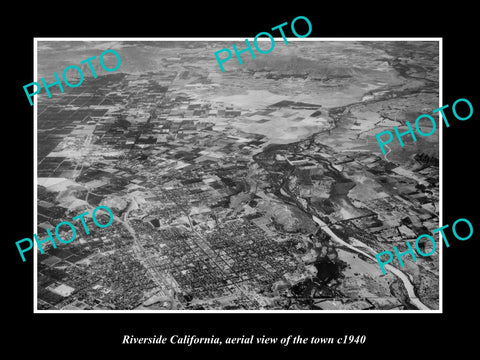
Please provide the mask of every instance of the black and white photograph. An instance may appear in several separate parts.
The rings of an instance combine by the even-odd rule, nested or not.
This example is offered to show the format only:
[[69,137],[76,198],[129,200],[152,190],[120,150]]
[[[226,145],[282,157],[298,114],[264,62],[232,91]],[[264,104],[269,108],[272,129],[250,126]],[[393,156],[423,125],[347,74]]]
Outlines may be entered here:
[[[404,124],[439,107],[440,40],[320,40],[284,42],[278,37],[270,54],[240,54],[243,64],[232,58],[222,73],[212,54],[219,49],[247,47],[242,42],[141,40],[135,41],[64,41],[37,40],[37,78],[48,84],[55,82],[54,73],[74,64],[80,65],[64,73],[66,83],[78,84],[75,88],[53,86],[37,96],[37,239],[56,233],[59,239],[74,239],[64,244],[55,239],[44,243],[37,257],[37,310],[101,311],[112,310],[308,310],[331,311],[395,310],[438,310],[440,305],[438,244],[423,240],[417,246],[430,257],[403,255],[382,270],[374,255],[394,247],[406,251],[405,242],[439,227],[439,138],[435,123],[418,121],[420,131],[429,137],[409,133],[390,143],[382,156],[375,134],[396,127],[401,134],[409,129]],[[112,210],[112,224],[107,228],[96,227],[91,212],[99,205]],[[80,219],[69,220],[84,212],[85,230]],[[271,41],[257,42],[266,49]],[[74,225],[59,226],[65,220]]]
[[61,4],[14,4],[2,24],[4,43],[2,198],[4,204],[2,297],[5,353],[23,356],[31,349],[38,359],[58,357],[165,359],[204,358],[360,358],[401,356],[415,359],[439,357],[451,350],[466,357],[475,353],[477,331],[468,327],[476,321],[476,280],[479,249],[477,146],[479,104],[476,14],[471,4],[425,5],[418,2],[385,3],[222,3],[135,3]]

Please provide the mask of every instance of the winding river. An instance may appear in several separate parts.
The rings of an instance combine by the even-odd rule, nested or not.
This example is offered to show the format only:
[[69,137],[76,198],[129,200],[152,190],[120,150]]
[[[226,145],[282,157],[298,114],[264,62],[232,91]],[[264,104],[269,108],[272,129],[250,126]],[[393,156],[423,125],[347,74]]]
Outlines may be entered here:
[[[414,287],[408,278],[403,272],[392,266],[387,264],[385,268],[389,270],[397,276],[403,283],[407,291],[408,296],[411,304],[421,310],[429,310],[431,309],[421,302],[415,294]],[[335,241],[346,247],[371,259],[375,262],[377,261],[374,257],[367,253],[363,251],[358,249],[340,238],[329,228],[327,224],[320,219],[314,215],[312,215],[312,219]],[[362,243],[365,247],[369,249],[374,253],[376,252],[366,245]]]

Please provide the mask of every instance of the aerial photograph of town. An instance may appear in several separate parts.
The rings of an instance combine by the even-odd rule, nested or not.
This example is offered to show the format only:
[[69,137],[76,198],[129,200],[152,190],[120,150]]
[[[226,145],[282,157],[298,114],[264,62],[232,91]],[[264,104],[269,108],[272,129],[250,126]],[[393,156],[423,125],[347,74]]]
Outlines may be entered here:
[[[231,47],[246,48],[244,40],[170,40],[37,40],[37,78],[52,84],[67,66],[78,65],[86,77],[78,88],[51,86],[49,98],[44,90],[36,96],[36,187],[38,239],[44,239],[62,221],[70,221],[76,228],[76,239],[66,245],[57,241],[56,249],[45,241],[43,254],[36,250],[36,309],[62,311],[116,310],[181,311],[299,311],[439,310],[440,304],[440,264],[438,251],[428,257],[403,256],[404,267],[394,258],[390,264],[395,270],[383,274],[374,255],[397,246],[400,251],[407,251],[406,243],[439,227],[439,131],[428,137],[403,137],[404,146],[393,140],[384,156],[374,135],[397,126],[400,132],[408,131],[406,123],[439,107],[439,41],[411,40],[312,40],[278,42],[269,54],[241,54],[243,64],[239,64]],[[111,48],[121,56],[121,66],[114,72],[105,71],[97,60],[91,62],[97,76],[93,77],[89,64],[79,62]],[[93,225],[92,209],[104,204],[114,212],[113,224],[104,228]],[[221,71],[213,53],[227,47],[234,54]],[[84,212],[88,235],[76,216]],[[59,234],[68,240],[72,233],[67,226]],[[106,62],[115,63],[114,56],[105,56]],[[75,70],[67,76],[75,83]],[[422,123],[424,133],[430,129]]]

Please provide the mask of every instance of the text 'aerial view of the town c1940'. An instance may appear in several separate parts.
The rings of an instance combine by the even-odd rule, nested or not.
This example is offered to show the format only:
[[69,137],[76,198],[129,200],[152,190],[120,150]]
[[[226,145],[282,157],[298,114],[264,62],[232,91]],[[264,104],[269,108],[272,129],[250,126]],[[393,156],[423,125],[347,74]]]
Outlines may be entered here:
[[[37,236],[43,240],[62,220],[74,223],[77,238],[69,244],[43,242],[44,254],[36,251],[36,310],[68,310],[231,311],[272,310],[335,311],[439,309],[439,251],[428,257],[403,256],[404,268],[395,257],[390,264],[397,271],[382,273],[374,255],[397,246],[400,251],[407,251],[406,242],[439,227],[439,135],[403,139],[405,147],[393,140],[383,156],[374,135],[397,126],[400,132],[408,130],[405,123],[439,107],[439,41],[327,41],[323,40],[276,42],[273,52],[251,58],[248,52],[242,54],[243,65],[233,55],[221,71],[213,53],[224,48],[245,49],[245,41],[176,40],[134,41],[58,41],[37,39],[37,81],[55,82],[53,75],[74,64],[82,68],[85,78],[78,88],[51,86],[51,99],[42,91],[37,97]],[[106,72],[98,62],[99,55],[108,48],[118,52],[122,65],[114,72]],[[113,223],[105,229],[93,225],[92,210],[102,204],[114,212]],[[85,212],[89,235],[74,217]],[[98,76],[94,78],[88,64],[79,62],[95,55],[97,60],[91,62]],[[65,239],[71,238],[72,230],[64,225],[58,234]],[[114,56],[105,55],[105,64],[112,68],[117,61]]]

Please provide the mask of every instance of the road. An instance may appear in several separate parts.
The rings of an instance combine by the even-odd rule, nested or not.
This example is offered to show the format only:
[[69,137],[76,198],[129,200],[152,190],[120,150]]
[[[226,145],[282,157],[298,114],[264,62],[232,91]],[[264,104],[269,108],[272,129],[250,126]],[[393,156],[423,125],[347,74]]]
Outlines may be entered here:
[[176,293],[176,286],[168,281],[164,275],[159,272],[157,268],[158,264],[153,261],[146,250],[144,249],[135,232],[129,223],[128,218],[129,213],[135,200],[133,198],[123,215],[123,220],[115,216],[114,218],[128,230],[134,240],[133,249],[135,254],[139,261],[144,263],[145,267],[151,275],[152,280],[163,290],[168,290],[167,295],[172,295],[172,303],[176,303],[174,294]]
[[[209,243],[201,234],[196,231],[194,227],[188,211],[185,208],[185,207],[177,203],[174,199],[170,198],[170,200],[174,202],[184,212],[188,219],[190,227],[191,232],[197,236],[191,236],[191,239],[197,246],[215,265],[221,272],[223,274],[228,278],[229,273],[225,273],[224,266],[221,266],[217,260],[222,261],[229,270],[229,272],[234,273],[234,272],[229,264],[211,248]],[[246,291],[236,283],[232,283],[233,286],[246,297],[253,302],[256,302],[259,307],[261,302],[258,295],[252,292],[248,292]],[[212,252],[217,256],[211,256]],[[189,244],[187,243],[185,244],[191,248]]]

